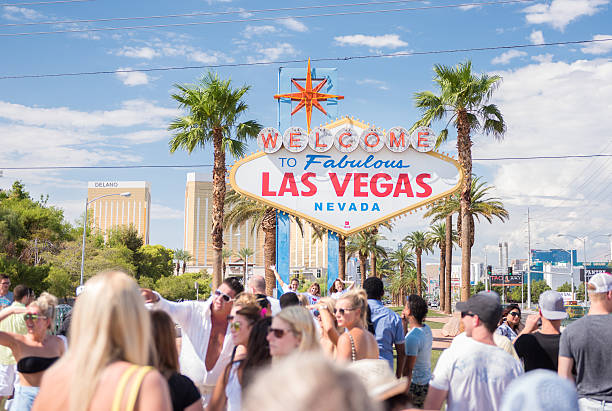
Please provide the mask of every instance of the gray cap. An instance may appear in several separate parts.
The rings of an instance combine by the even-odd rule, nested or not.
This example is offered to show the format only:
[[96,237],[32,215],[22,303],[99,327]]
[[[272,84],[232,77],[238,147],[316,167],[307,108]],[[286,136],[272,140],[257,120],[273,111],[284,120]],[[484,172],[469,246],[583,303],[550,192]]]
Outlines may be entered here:
[[549,320],[560,320],[569,317],[564,307],[563,297],[558,291],[549,290],[542,293],[539,298],[539,306],[543,317]]
[[470,312],[476,314],[482,322],[492,327],[496,327],[502,315],[502,309],[498,293],[492,292],[480,292],[472,296],[465,302],[458,302],[456,305],[456,309],[462,312]]
[[514,379],[506,388],[501,402],[500,411],[521,411],[525,410],[536,411],[579,411],[577,391],[574,384],[567,380],[562,378],[556,373],[549,370],[540,369],[528,372]]

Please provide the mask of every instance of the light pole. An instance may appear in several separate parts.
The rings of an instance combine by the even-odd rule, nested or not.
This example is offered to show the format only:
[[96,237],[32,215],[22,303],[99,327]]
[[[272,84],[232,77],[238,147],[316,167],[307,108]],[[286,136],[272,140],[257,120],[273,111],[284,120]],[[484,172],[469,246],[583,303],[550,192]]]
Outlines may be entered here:
[[103,195],[95,198],[88,202],[86,198],[85,209],[84,224],[83,228],[82,245],[81,265],[80,276],[80,286],[83,286],[84,265],[85,249],[86,230],[87,226],[88,205],[99,199],[106,197],[113,196],[119,196],[128,197],[132,194],[129,192],[123,192],[125,193],[109,194]]
[[[584,285],[585,301],[585,305],[588,301],[587,285],[586,272],[586,264],[587,260],[586,253],[586,241],[587,237],[586,236],[581,238],[576,236],[565,234],[558,234],[558,237],[566,237],[573,238],[579,240],[583,242],[583,255],[584,261],[583,266],[584,264]],[[572,269],[573,271],[573,266]]]

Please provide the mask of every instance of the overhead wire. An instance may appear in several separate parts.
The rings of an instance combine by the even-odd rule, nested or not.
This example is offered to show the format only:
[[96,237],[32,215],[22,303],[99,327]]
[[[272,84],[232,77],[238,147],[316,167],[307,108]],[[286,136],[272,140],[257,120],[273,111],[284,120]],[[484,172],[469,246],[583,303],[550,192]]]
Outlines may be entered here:
[[217,20],[198,22],[177,23],[133,26],[108,27],[94,28],[72,29],[49,31],[10,33],[1,33],[0,37],[16,37],[40,35],[74,33],[113,31],[124,30],[147,29],[153,29],[175,27],[237,23],[270,21],[294,19],[295,20],[311,18],[357,15],[384,13],[389,13],[401,11],[413,11],[437,9],[456,8],[472,6],[479,6],[500,5],[522,3],[531,3],[536,0],[495,0],[497,1],[478,2],[442,5],[374,10],[351,11],[343,12],[315,14],[294,16],[282,16],[270,17],[250,18],[227,20]]
[[[200,65],[146,68],[124,69],[66,73],[52,73],[21,75],[8,75],[0,76],[0,80],[55,77],[65,77],[91,75],[116,74],[121,73],[144,72],[153,72],[198,69],[226,68],[298,63],[304,63],[309,59],[292,59],[290,60],[283,60],[256,62],[226,63]],[[347,61],[365,59],[415,56],[469,52],[490,51],[495,50],[525,48],[541,47],[562,45],[594,43],[612,41],[612,37],[603,39],[598,39],[552,42],[533,44],[520,44],[500,46],[479,47],[422,51],[413,51],[339,57],[310,58],[311,62]]]
[[0,7],[19,6],[45,5],[53,4],[70,3],[75,3],[88,2],[97,1],[95,0],[56,0],[54,1],[46,1],[34,2],[12,3],[2,3],[1,2]]
[[122,17],[117,17],[93,19],[70,20],[58,21],[47,21],[20,23],[12,23],[0,24],[0,27],[8,27],[57,24],[94,23],[101,22],[118,21],[175,18],[202,16],[208,16],[242,14],[268,13],[284,11],[345,7],[364,7],[376,5],[422,2],[426,2],[426,0],[389,0],[385,1],[331,4],[278,8],[243,10],[197,12],[173,14],[144,16]]

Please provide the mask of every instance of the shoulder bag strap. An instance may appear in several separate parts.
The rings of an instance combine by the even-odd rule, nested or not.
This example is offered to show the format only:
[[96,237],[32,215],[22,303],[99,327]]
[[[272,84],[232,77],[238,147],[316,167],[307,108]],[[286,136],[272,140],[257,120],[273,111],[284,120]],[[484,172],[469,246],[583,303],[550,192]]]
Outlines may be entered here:
[[139,367],[135,365],[131,365],[124,371],[122,375],[116,388],[115,395],[113,401],[111,411],[120,411],[121,403],[126,386],[129,379]]

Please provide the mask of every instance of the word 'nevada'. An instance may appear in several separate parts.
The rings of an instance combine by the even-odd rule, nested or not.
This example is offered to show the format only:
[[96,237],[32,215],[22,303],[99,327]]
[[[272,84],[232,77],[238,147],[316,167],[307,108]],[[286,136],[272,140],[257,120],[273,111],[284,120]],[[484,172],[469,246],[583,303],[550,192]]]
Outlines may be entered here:
[[337,197],[342,197],[347,194],[353,197],[367,197],[371,194],[375,197],[415,197],[424,198],[432,195],[432,188],[424,179],[431,179],[431,174],[425,173],[418,174],[414,180],[416,184],[422,191],[414,193],[408,174],[400,173],[395,181],[391,175],[384,173],[378,173],[371,176],[367,173],[348,173],[342,176],[332,172],[328,173],[329,180],[322,180],[316,179],[317,175],[311,172],[302,174],[297,183],[295,174],[289,172],[284,174],[279,186],[271,187],[270,172],[262,172],[261,196],[266,197],[290,195],[296,197],[311,197],[318,193],[317,184],[326,184],[330,183]]
[[393,127],[388,132],[376,127],[371,127],[363,129],[350,125],[346,125],[332,130],[322,127],[315,128],[309,133],[299,127],[290,127],[281,135],[277,129],[269,127],[261,130],[257,138],[259,149],[269,154],[277,151],[283,146],[289,151],[295,153],[303,151],[308,145],[313,151],[321,153],[330,150],[333,145],[339,152],[347,153],[354,151],[358,146],[368,153],[378,152],[385,146],[392,152],[401,153],[410,147],[420,152],[428,152],[434,148],[436,136],[429,127],[418,127],[411,134],[404,127]]

